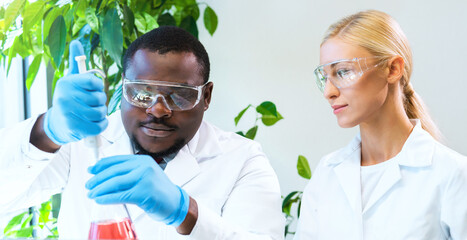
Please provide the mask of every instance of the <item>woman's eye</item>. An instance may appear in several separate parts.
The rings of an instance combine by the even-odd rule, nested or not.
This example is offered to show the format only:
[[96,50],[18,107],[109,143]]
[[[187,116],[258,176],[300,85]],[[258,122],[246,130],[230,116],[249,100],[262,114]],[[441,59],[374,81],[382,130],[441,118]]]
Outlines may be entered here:
[[337,76],[340,78],[344,78],[351,73],[351,70],[347,69],[340,69],[336,71]]

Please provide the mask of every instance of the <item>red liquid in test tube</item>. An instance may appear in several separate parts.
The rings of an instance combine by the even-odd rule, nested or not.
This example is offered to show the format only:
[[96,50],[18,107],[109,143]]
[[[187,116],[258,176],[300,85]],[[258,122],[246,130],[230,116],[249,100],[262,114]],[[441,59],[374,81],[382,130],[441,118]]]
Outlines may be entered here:
[[115,239],[136,240],[137,238],[136,233],[134,232],[131,220],[129,218],[125,218],[119,221],[113,220],[98,222],[92,222],[91,225],[88,239]]

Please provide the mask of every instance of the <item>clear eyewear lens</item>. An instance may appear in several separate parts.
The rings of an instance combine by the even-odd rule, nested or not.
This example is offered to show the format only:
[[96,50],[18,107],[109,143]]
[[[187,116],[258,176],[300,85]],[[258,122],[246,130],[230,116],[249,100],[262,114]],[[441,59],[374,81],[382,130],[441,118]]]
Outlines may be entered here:
[[375,57],[366,57],[364,58],[356,58],[348,60],[347,59],[341,60],[336,61],[322,65],[315,69],[314,73],[315,73],[317,85],[321,92],[324,92],[327,80],[330,80],[333,85],[338,88],[348,87],[355,83],[364,73],[370,69],[379,65],[367,66],[366,60],[372,58],[377,58]]
[[123,93],[126,100],[131,104],[137,107],[145,108],[149,108],[156,104],[160,100],[167,108],[173,111],[180,111],[189,110],[195,107],[199,102],[203,88],[206,84],[199,86],[178,85],[176,84],[151,80],[129,80],[125,79],[123,86]]

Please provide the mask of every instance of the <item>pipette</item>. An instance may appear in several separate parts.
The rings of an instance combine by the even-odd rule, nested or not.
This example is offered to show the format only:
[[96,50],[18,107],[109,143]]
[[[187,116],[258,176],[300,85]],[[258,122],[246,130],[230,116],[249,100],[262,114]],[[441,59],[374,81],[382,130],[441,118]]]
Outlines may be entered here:
[[[78,65],[78,69],[80,74],[85,73],[95,73],[101,75],[104,79],[105,75],[101,70],[97,69],[93,69],[88,71],[86,65],[86,58],[85,54],[80,56],[76,56],[75,59]],[[100,144],[99,139],[97,134],[96,136],[86,137],[84,140],[86,146],[92,148],[96,163],[99,159],[99,148]]]
[[[92,217],[100,221],[92,221],[89,233],[88,239],[123,239],[130,240],[137,239],[136,234],[134,230],[132,221],[125,203],[121,205],[107,205],[97,207],[95,204],[92,212],[96,215]],[[101,75],[101,77],[105,78],[105,74],[101,70],[95,69],[87,70],[85,61],[87,56],[82,55],[75,57],[78,67],[79,73],[95,73]],[[96,136],[86,137],[84,140],[86,146],[92,148],[94,154],[95,162],[99,161],[99,152],[100,142],[97,134]]]

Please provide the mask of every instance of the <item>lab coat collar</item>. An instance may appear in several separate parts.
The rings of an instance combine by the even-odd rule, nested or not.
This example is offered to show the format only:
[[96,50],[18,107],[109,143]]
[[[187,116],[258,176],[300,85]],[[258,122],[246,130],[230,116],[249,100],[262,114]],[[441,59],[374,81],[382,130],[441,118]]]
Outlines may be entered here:
[[414,129],[406,141],[400,153],[391,159],[387,168],[370,198],[367,203],[364,210],[362,209],[361,198],[361,181],[360,177],[361,155],[361,138],[358,134],[347,147],[329,156],[325,162],[329,166],[333,167],[335,173],[351,206],[355,213],[365,213],[381,199],[402,177],[400,169],[401,166],[412,167],[423,167],[430,166],[432,162],[434,140],[426,131],[422,129],[421,124],[419,120],[410,120],[414,125]]
[[[188,182],[198,174],[200,170],[198,163],[205,160],[215,157],[223,152],[216,132],[215,127],[203,121],[194,136],[176,155],[171,161],[169,161],[164,171],[174,184],[181,186],[181,187]],[[132,154],[132,148],[130,140],[124,129],[124,127],[121,119],[120,110],[109,116],[109,125],[105,131],[100,134],[101,144],[101,157],[106,157],[116,155]]]
[[111,144],[118,140],[120,138],[127,134],[126,133],[126,132],[123,125],[121,117],[121,111],[119,110],[107,117],[109,124],[108,126],[99,136]]
[[[175,184],[182,187],[199,174],[200,172],[199,162],[221,155],[223,151],[219,142],[215,127],[203,121],[195,135],[177,154],[173,160],[169,161],[164,171],[170,180]],[[101,149],[102,157],[124,154],[132,154],[132,148],[130,140],[124,129],[120,115],[120,110],[109,117],[109,127],[101,135],[103,141]],[[139,207],[129,204],[128,209],[133,220],[136,221],[144,212]]]
[[[430,166],[432,162],[435,141],[431,135],[423,129],[419,119],[411,119],[410,121],[414,126],[413,130],[404,144],[402,150],[394,157],[397,158],[397,163],[402,166],[413,167],[423,167]],[[350,158],[355,151],[361,151],[361,137],[359,133],[346,147],[329,156],[324,162],[329,166],[339,164]]]

